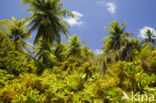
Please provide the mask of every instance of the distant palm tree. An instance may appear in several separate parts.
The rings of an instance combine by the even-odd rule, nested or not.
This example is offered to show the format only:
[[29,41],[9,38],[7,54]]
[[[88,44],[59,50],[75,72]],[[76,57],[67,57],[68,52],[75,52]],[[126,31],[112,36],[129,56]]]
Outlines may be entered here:
[[69,50],[68,53],[69,51],[68,57],[76,58],[80,58],[81,56],[81,47],[80,38],[75,35],[71,36],[73,37],[69,37],[69,42],[70,42],[69,46]]
[[29,48],[30,47],[31,47],[33,46],[25,41],[23,40],[25,40],[32,35],[27,31],[28,24],[24,21],[21,19],[17,20],[13,17],[12,16],[12,21],[8,20],[10,19],[2,20],[0,21],[0,25],[2,25],[6,31],[5,31],[9,38],[12,42],[14,49],[15,50],[23,53],[25,52],[24,49],[26,49],[30,54],[31,52]]
[[89,47],[83,46],[81,51],[82,57],[83,60],[84,58],[84,62],[85,61],[89,60],[92,55],[93,55],[93,51],[91,51]]
[[103,47],[107,50],[120,50],[122,46],[124,43],[125,42],[128,40],[129,35],[131,35],[131,33],[127,33],[125,32],[126,26],[127,25],[123,22],[120,27],[120,25],[119,25],[117,21],[115,21],[111,23],[110,26],[111,27],[106,27],[107,31],[108,29],[109,34],[104,38],[102,39],[106,41],[104,43],[105,47]]
[[64,42],[64,44],[62,43],[58,44],[55,44],[53,47],[53,52],[52,50],[53,53],[56,57],[58,62],[62,62],[65,61],[65,60],[67,56],[67,46]]
[[35,56],[38,60],[40,62],[44,64],[45,64],[46,67],[50,67],[51,65],[51,68],[54,64],[55,61],[56,63],[56,57],[52,54],[51,49],[51,45],[45,41],[44,40],[40,40],[36,46],[35,51]]
[[120,60],[126,61],[130,61],[137,60],[138,57],[139,59],[138,54],[140,54],[141,52],[142,47],[141,44],[138,39],[131,39],[127,42],[126,42],[123,49],[120,53]]
[[156,39],[156,36],[154,32],[155,31],[153,31],[149,29],[145,32],[144,36],[145,34],[146,38],[142,41],[144,41],[144,43],[149,43],[151,45],[149,46],[154,46],[154,45],[156,42],[155,37]]
[[70,11],[63,9],[63,3],[60,3],[60,0],[22,0],[22,2],[20,3],[27,5],[31,7],[30,9],[26,9],[25,11],[32,13],[32,16],[26,18],[24,18],[30,22],[31,27],[30,31],[32,31],[37,30],[37,34],[35,40],[34,39],[34,44],[38,43],[39,39],[45,40],[45,41],[49,43],[53,43],[55,41],[59,43],[61,38],[61,33],[63,33],[66,38],[68,33],[68,28],[70,27],[63,19],[63,17],[68,16],[66,15],[74,17],[73,16],[73,15]]

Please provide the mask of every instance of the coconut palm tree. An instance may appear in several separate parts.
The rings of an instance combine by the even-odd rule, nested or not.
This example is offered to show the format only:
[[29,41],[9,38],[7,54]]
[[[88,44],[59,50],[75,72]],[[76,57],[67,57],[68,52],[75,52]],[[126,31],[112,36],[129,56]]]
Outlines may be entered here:
[[131,39],[127,42],[126,42],[123,49],[120,53],[120,60],[126,61],[130,61],[137,60],[137,57],[138,59],[141,52],[142,47],[141,44],[138,39]]
[[68,57],[76,58],[80,58],[81,56],[81,48],[80,37],[77,37],[77,35],[73,35],[72,37],[69,37],[69,43],[70,41],[69,48],[68,53],[69,51]]
[[59,43],[61,44],[55,44],[52,51],[55,56],[56,56],[58,62],[62,62],[66,60],[67,54],[67,44],[63,43]]
[[103,47],[107,50],[120,50],[122,46],[124,43],[125,42],[128,40],[129,35],[131,35],[131,33],[127,33],[125,32],[126,26],[127,25],[123,22],[120,27],[119,23],[116,21],[115,21],[111,23],[110,26],[111,27],[106,27],[107,31],[108,29],[109,34],[104,38],[102,39],[106,41],[104,43],[105,47]]
[[28,24],[23,21],[22,19],[16,20],[16,18],[12,17],[12,21],[8,19],[5,20],[1,20],[0,22],[0,26],[1,24],[6,31],[5,32],[9,38],[12,42],[13,45],[11,45],[15,48],[13,49],[22,53],[25,53],[24,49],[26,49],[30,54],[31,52],[29,48],[30,47],[31,47],[33,46],[25,41],[25,40],[31,36],[30,31],[29,33],[27,29],[28,25]]
[[93,50],[92,52],[89,47],[83,46],[81,51],[82,57],[83,60],[86,61],[90,59],[93,54]]
[[35,51],[35,56],[38,60],[39,62],[44,64],[45,67],[53,67],[53,66],[56,61],[56,57],[52,54],[51,49],[51,45],[45,41],[44,40],[40,40],[36,46]]
[[24,18],[27,20],[28,20],[31,26],[30,32],[31,31],[37,30],[37,34],[35,40],[34,39],[34,44],[39,43],[37,42],[41,39],[44,40],[49,43],[53,43],[55,40],[58,44],[60,41],[61,37],[61,33],[63,33],[66,38],[68,33],[68,28],[70,27],[63,19],[63,17],[68,16],[66,15],[74,17],[73,16],[73,15],[70,11],[63,9],[63,3],[60,2],[60,0],[22,0],[22,2],[20,3],[30,6],[30,9],[26,9],[25,11],[32,13],[32,16]]
[[156,39],[156,36],[154,32],[155,31],[153,31],[149,29],[145,32],[144,36],[145,34],[146,38],[142,41],[145,43],[149,43],[151,45],[149,46],[154,46],[154,45],[156,42],[155,37]]

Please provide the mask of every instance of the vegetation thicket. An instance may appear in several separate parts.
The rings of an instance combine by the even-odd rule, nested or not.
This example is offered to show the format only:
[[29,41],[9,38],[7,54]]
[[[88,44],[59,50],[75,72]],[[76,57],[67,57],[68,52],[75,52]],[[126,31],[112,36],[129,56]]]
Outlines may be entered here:
[[[139,100],[139,95],[147,94],[153,94],[156,98],[156,35],[154,31],[148,29],[144,34],[146,38],[144,39],[131,38],[132,33],[127,32],[126,29],[127,24],[123,22],[121,25],[117,21],[113,21],[106,29],[109,34],[101,40],[104,40],[102,49],[103,53],[99,54],[94,53],[89,47],[84,46],[84,44],[76,34],[72,36],[68,37],[69,32],[67,28],[71,27],[62,19],[67,16],[75,18],[73,13],[63,8],[63,4],[58,0],[22,0],[21,3],[30,7],[24,11],[32,13],[32,15],[28,17],[17,19],[12,16],[12,20],[7,19],[3,20],[0,20],[0,103],[136,103],[136,101],[122,99],[124,91],[131,98],[131,93],[138,94],[137,99],[137,103],[143,103],[147,102],[145,97],[143,101]],[[33,31],[37,31],[37,33],[33,45],[25,41],[31,37]],[[68,39],[69,43],[62,43],[61,39],[62,34]]]

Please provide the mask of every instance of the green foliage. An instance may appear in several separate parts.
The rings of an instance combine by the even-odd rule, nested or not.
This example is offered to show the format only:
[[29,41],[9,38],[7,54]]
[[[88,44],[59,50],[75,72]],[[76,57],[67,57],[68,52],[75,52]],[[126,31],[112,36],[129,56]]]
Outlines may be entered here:
[[73,16],[73,15],[70,11],[63,9],[63,4],[59,1],[61,0],[31,0],[25,1],[27,0],[22,0],[22,4],[24,4],[30,6],[30,9],[26,9],[25,11],[32,13],[32,16],[24,18],[27,20],[31,26],[30,32],[31,31],[37,30],[37,34],[35,39],[34,42],[36,44],[38,43],[39,39],[42,39],[49,43],[54,43],[52,42],[57,41],[59,44],[61,37],[61,33],[63,33],[67,38],[68,30],[67,28],[71,27],[62,19],[62,18],[68,15],[69,16]]
[[154,31],[153,31],[149,29],[144,33],[146,34],[144,34],[146,38],[142,41],[145,43],[150,44],[150,46],[154,46],[156,42],[155,39],[156,36],[155,35]]
[[38,61],[39,61],[45,65],[47,66],[45,67],[53,67],[53,65],[55,65],[57,60],[55,56],[56,55],[53,55],[50,49],[51,49],[49,44],[46,42],[42,40],[42,41],[39,42],[37,46],[38,47],[34,49],[36,49],[35,53],[36,51],[35,57],[37,57]]
[[54,47],[52,51],[53,53],[56,57],[58,62],[62,62],[66,60],[67,56],[67,44],[60,43],[62,44],[60,44],[56,45],[58,44],[54,45]]
[[27,92],[26,96],[21,95],[14,100],[13,103],[40,103],[41,96],[39,95],[39,91],[35,90],[30,90],[32,91]]
[[[32,13],[32,15],[23,19],[16,20],[13,16],[11,21],[7,19],[0,21],[0,103],[134,103],[133,101],[127,100],[122,100],[123,92],[126,92],[130,96],[132,91],[137,94],[152,93],[156,96],[156,56],[155,39],[154,32],[149,30],[145,33],[146,39],[142,40],[136,39],[130,39],[129,37],[132,33],[125,33],[126,24],[122,23],[121,25],[116,21],[110,24],[110,27],[106,27],[109,33],[104,39],[104,43],[103,54],[98,55],[93,53],[88,47],[84,46],[80,39],[76,34],[68,38],[69,43],[60,43],[62,34],[67,37],[69,25],[61,18],[68,16],[74,17],[70,11],[63,9],[63,4],[58,0],[22,0],[21,3],[29,6],[30,8],[24,11]],[[35,46],[32,46],[25,41],[35,29],[38,32],[34,41]],[[32,50],[28,47],[34,48]]]
[[26,39],[29,37],[31,37],[30,32],[29,33],[27,29],[28,25],[25,21],[21,20],[23,19],[16,20],[16,18],[12,17],[12,21],[8,20],[9,19],[3,20],[0,21],[0,25],[1,25],[5,28],[7,29],[6,32],[7,35],[12,42],[12,45],[14,45],[13,49],[16,51],[18,51],[22,53],[22,52],[26,52],[22,49],[26,49],[30,54],[32,52],[28,49],[31,47],[32,47],[32,45],[24,41]]
[[1,70],[0,68],[0,88],[1,88],[10,83],[12,82],[10,81],[14,79],[14,75],[12,75],[6,72],[8,71],[4,70]]
[[107,31],[108,29],[109,35],[108,35],[102,40],[105,40],[104,45],[106,46],[104,47],[106,51],[109,50],[117,50],[121,48],[125,41],[126,42],[128,39],[129,35],[131,35],[131,33],[125,33],[126,25],[124,22],[120,25],[122,26],[119,25],[117,21],[115,21],[111,23],[110,26],[111,27],[106,27]]
[[35,72],[34,73],[36,72],[36,67],[32,64],[34,64],[34,61],[30,60],[29,56],[25,55],[21,55],[19,52],[15,51],[1,51],[0,54],[1,55],[0,60],[0,68],[4,70],[8,71],[8,73],[13,74],[16,76],[22,73],[27,72],[33,72],[31,73]]
[[78,37],[75,35],[71,36],[73,37],[69,37],[69,43],[70,41],[69,50],[69,56],[71,56],[73,58],[77,58],[81,56],[81,50],[80,37]]

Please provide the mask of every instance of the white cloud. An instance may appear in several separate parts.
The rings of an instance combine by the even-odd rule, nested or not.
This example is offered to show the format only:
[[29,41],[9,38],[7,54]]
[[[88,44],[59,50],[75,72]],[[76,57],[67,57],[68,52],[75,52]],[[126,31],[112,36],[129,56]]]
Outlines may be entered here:
[[140,32],[138,36],[143,39],[147,38],[146,37],[145,34],[148,29],[154,32],[154,33],[156,37],[156,32],[154,28],[148,26],[144,26],[141,30],[140,28]]
[[99,6],[106,7],[107,11],[111,13],[111,14],[115,14],[117,9],[117,6],[115,2],[113,1],[103,0],[101,0],[97,2],[98,7]]
[[104,52],[102,50],[98,49],[92,51],[95,53],[93,54],[100,55]]
[[115,14],[116,12],[117,7],[115,3],[111,2],[108,2],[106,5],[107,9],[111,14]]
[[83,16],[83,14],[77,11],[72,11],[72,13],[76,16],[74,18],[70,17],[63,19],[71,26],[80,26],[78,27],[83,26],[84,28],[84,23],[81,19]]

